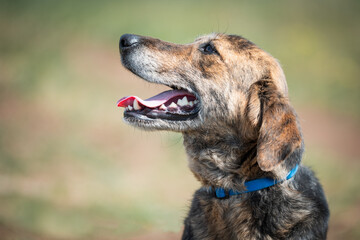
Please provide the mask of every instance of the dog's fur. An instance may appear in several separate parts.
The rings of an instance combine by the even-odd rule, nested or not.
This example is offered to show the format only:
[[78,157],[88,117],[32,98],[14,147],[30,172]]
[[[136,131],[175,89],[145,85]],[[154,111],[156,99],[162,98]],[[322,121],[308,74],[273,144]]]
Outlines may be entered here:
[[[137,36],[136,43],[127,48],[121,47],[121,54],[123,65],[137,75],[150,82],[180,87],[196,95],[200,101],[200,110],[197,117],[183,121],[171,121],[160,119],[142,119],[125,116],[125,121],[135,126],[147,129],[179,131],[183,133],[185,147],[188,155],[189,167],[202,186],[194,195],[190,211],[185,221],[185,227],[182,239],[220,240],[235,239],[326,239],[329,212],[326,200],[321,186],[311,170],[301,165],[293,178],[282,183],[265,189],[221,199],[217,198],[206,189],[210,187],[219,187],[241,191],[245,181],[265,177],[284,179],[288,173],[296,164],[300,164],[304,147],[300,126],[295,112],[289,103],[287,86],[284,74],[278,62],[270,55],[251,42],[239,36],[220,34],[212,34],[198,38],[193,44],[178,45],[147,37]],[[203,50],[209,43],[214,51],[210,53]]]

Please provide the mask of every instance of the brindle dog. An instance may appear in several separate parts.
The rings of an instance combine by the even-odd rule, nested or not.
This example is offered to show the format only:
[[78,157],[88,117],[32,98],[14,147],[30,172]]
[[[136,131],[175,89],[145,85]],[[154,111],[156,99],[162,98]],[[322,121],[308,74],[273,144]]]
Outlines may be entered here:
[[[312,171],[300,164],[304,147],[300,126],[295,112],[289,103],[287,83],[282,69],[277,61],[270,55],[243,37],[223,34],[212,34],[198,38],[194,43],[183,45],[174,44],[143,36],[124,34],[120,40],[121,61],[125,67],[135,74],[149,82],[166,85],[173,89],[146,100],[131,96],[121,99],[117,105],[125,107],[124,118],[127,123],[148,130],[168,130],[182,133],[191,171],[203,186],[195,192],[190,211],[186,219],[182,239],[220,240],[237,239],[326,239],[329,214],[328,206],[321,186]],[[246,181],[267,178],[281,181],[273,186],[258,190],[241,194],[217,196],[213,190],[220,187],[226,191],[246,191]],[[287,181],[285,176],[299,164],[296,175]]]

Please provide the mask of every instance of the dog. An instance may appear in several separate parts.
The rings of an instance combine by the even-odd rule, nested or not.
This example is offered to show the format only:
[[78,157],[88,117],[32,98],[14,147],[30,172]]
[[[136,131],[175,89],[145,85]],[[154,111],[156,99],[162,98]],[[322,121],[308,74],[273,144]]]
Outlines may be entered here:
[[285,76],[281,67],[277,60],[250,41],[240,36],[215,33],[197,38],[192,44],[179,45],[144,36],[128,34],[121,36],[119,44],[122,65],[133,73],[148,82],[165,85],[172,89],[145,100],[135,96],[124,97],[118,101],[118,107],[125,107],[124,120],[128,124],[147,130],[168,130],[182,133],[187,154],[190,169],[203,186],[194,193],[189,213],[184,222],[183,240],[197,239],[206,240],[257,239],[326,239],[329,215],[329,210],[322,187],[312,171],[301,164],[304,144],[298,118],[288,99],[288,89]]

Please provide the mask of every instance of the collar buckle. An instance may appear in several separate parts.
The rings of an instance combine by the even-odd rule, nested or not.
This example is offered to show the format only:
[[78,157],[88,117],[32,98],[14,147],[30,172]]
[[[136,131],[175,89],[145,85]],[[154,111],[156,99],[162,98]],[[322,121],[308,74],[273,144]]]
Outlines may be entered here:
[[229,190],[228,190],[221,188],[215,188],[215,191],[214,191],[216,198],[221,199],[228,199],[230,196]]

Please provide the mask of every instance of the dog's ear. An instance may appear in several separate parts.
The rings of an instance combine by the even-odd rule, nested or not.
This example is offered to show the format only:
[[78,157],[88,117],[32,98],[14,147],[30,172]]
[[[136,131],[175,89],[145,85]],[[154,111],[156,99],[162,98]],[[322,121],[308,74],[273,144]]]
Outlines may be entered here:
[[289,104],[289,100],[280,93],[277,89],[274,83],[270,80],[262,80],[253,84],[250,89],[250,93],[247,106],[247,116],[253,126],[258,129],[257,152],[257,161],[260,168],[264,171],[272,171],[274,167],[289,156],[297,149],[302,148],[302,138],[300,129],[295,112]]

